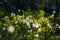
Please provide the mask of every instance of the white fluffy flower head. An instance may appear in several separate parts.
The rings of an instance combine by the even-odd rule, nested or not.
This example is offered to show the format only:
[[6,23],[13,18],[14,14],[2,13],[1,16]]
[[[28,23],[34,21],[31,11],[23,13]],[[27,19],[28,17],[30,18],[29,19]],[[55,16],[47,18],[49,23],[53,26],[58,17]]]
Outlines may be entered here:
[[39,27],[38,32],[41,32],[43,30],[40,28]]
[[58,29],[60,29],[60,26],[58,26]]
[[6,29],[8,29],[8,32],[13,33],[15,29],[14,26],[10,26]]
[[53,13],[56,13],[56,11],[53,11]]
[[34,36],[39,37],[39,35],[37,34]]
[[5,30],[5,27],[3,27],[3,30]]

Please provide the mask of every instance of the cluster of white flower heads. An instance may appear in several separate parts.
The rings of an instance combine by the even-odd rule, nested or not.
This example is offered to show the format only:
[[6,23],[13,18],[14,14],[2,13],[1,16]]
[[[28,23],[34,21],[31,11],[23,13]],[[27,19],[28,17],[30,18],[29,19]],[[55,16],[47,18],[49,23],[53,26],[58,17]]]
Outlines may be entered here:
[[[11,17],[13,17],[13,19],[16,15],[16,21],[14,21],[14,23],[17,27],[20,21],[21,22],[20,18],[21,19],[24,19],[22,21],[23,25],[24,25],[24,24],[28,26],[28,28],[32,28],[30,27],[35,28],[37,29],[37,32],[41,32],[42,30],[42,25],[44,24],[40,24],[36,21],[38,20],[34,20],[36,19],[32,17],[34,16],[30,15],[28,17],[24,18],[26,16],[24,15],[17,15],[13,13],[11,13]],[[41,22],[46,22],[47,25],[45,26],[49,26],[47,27],[52,28],[51,24],[49,23],[49,19],[45,17],[42,17],[39,19],[43,21]],[[13,33],[15,31],[15,27],[10,25],[9,27],[5,22],[4,26],[8,26],[7,30],[9,31],[7,32]],[[9,18],[7,15],[5,18]],[[5,28],[2,29],[5,30]],[[58,25],[57,23],[56,26]]]
[[32,25],[34,26],[32,27],[39,28],[41,25],[36,22],[35,21]]
[[11,15],[11,17],[16,15],[15,14],[15,13],[12,12]]
[[32,22],[32,27],[38,28],[40,25],[41,27],[41,25],[37,23],[37,21],[29,19],[30,18],[33,16],[29,15],[23,22],[23,23],[27,23],[26,24],[29,28]]

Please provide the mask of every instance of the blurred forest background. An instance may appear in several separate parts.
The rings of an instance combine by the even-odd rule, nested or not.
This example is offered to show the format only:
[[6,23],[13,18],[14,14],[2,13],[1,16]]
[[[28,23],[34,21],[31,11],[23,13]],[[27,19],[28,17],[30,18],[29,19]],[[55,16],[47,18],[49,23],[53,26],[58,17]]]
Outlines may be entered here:
[[60,0],[0,0],[0,40],[60,40]]
[[22,14],[22,10],[27,11],[28,7],[30,7],[30,10],[33,11],[43,10],[47,13],[45,14],[48,15],[52,14],[52,11],[56,11],[57,13],[54,15],[57,16],[60,10],[60,2],[59,4],[60,1],[58,0],[0,0],[0,8],[8,12],[8,13],[15,12],[13,13],[18,12],[19,9],[21,12],[20,14]]

